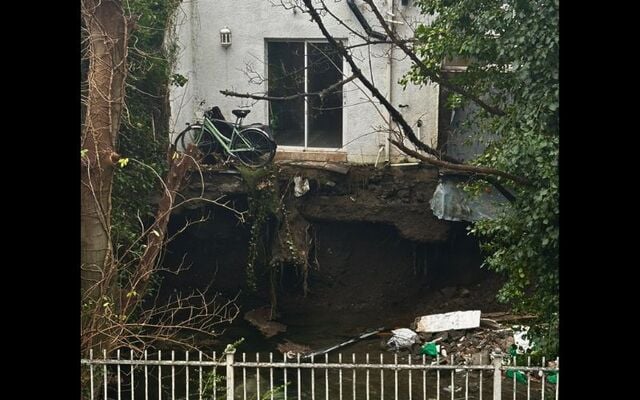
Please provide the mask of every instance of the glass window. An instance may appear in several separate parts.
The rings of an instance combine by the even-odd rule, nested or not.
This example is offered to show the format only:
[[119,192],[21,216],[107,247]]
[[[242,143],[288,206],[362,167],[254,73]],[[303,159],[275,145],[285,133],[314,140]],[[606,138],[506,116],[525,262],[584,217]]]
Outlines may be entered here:
[[[327,43],[306,41],[288,42],[272,41],[267,44],[268,60],[268,96],[283,97],[304,93],[317,93],[342,80],[342,57]],[[291,100],[270,102],[270,124],[279,145],[324,148],[342,148],[342,126],[343,118],[342,107],[343,99],[342,86],[323,96],[297,97]]]

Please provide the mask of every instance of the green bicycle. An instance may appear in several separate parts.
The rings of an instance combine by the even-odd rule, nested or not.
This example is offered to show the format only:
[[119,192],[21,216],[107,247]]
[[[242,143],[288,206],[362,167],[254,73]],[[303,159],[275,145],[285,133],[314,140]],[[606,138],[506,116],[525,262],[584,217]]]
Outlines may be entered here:
[[203,121],[191,124],[187,123],[187,128],[178,134],[174,142],[175,150],[184,152],[189,144],[195,145],[202,154],[202,161],[206,160],[215,153],[222,152],[228,156],[238,160],[243,164],[252,168],[259,168],[271,162],[275,155],[277,145],[271,134],[269,127],[263,124],[251,124],[243,127],[242,121],[251,111],[246,109],[236,109],[231,111],[237,118],[235,123],[226,121],[219,108],[215,106],[205,112]]

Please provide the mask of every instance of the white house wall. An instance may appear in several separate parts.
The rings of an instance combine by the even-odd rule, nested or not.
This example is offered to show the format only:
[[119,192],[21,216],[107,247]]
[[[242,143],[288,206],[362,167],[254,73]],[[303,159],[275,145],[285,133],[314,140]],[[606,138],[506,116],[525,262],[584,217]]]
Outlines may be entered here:
[[[253,104],[251,115],[246,118],[247,123],[257,122],[268,123],[268,103],[263,101],[255,103],[251,100],[223,96],[219,91],[226,89],[244,93],[267,92],[267,82],[250,83],[247,71],[248,66],[266,78],[266,39],[325,39],[308,14],[272,5],[280,1],[260,0],[185,0],[178,11],[176,32],[180,50],[175,71],[190,79],[184,88],[173,88],[171,96],[172,118],[176,132],[187,122],[201,117],[204,110],[218,104],[227,118],[232,118],[231,109]],[[386,142],[386,134],[375,131],[388,126],[381,114],[388,120],[388,113],[376,101],[380,114],[369,100],[371,94],[357,89],[363,85],[355,81],[344,86],[343,148],[337,150],[346,152],[348,161],[359,163],[373,163]],[[393,105],[405,104],[410,106],[401,109],[407,120],[427,143],[435,145],[437,137],[438,90],[436,84],[420,88],[410,85],[405,90],[396,82],[409,70],[410,62],[399,49],[395,49],[391,78],[391,95]],[[388,59],[389,45],[371,45],[371,65],[375,84],[384,95],[389,93]],[[410,22],[396,26],[400,33],[409,32],[411,22],[421,17],[414,6],[400,6],[400,0],[395,0],[395,20]],[[345,1],[336,2],[330,0],[325,3],[345,23],[359,32],[364,32]],[[334,37],[346,40],[349,46],[363,41],[329,16],[324,17],[325,24]],[[351,51],[366,77],[371,77],[367,45]],[[226,26],[232,31],[232,45],[226,49],[221,46],[219,30]],[[373,14],[366,11],[362,1],[355,1],[374,30],[383,32]],[[385,11],[390,10],[392,0],[378,0],[378,6]],[[391,161],[402,158],[396,149],[390,149]],[[350,69],[345,62],[345,77],[350,75]],[[380,152],[381,160],[386,156],[386,149]],[[418,120],[422,120],[422,128],[417,127]],[[278,150],[287,150],[283,145]]]

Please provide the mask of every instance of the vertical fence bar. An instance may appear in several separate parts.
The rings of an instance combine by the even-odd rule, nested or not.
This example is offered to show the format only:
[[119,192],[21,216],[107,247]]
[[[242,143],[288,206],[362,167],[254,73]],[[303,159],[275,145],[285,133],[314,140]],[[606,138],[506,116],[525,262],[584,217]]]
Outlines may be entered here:
[[[274,391],[273,384],[273,369],[274,368],[270,367],[270,399],[273,400],[274,400],[274,396],[273,389]],[[269,362],[272,363],[273,363],[273,354],[271,351],[269,354]]]
[[[531,395],[530,390],[531,375],[530,377],[531,372],[528,372],[527,377],[527,400],[530,400]],[[530,367],[531,359],[531,358],[529,355],[527,358],[527,367]]]
[[556,369],[557,367],[556,376],[556,387],[555,400],[558,400],[559,396],[559,355],[556,359]]
[[[541,392],[541,400],[544,400],[545,398],[545,377],[546,379],[544,372],[542,373]],[[542,367],[544,368],[546,364],[544,355],[542,358]]]
[[[227,400],[234,400],[234,366],[233,368],[234,360],[234,356],[236,349],[231,346],[227,346],[225,351],[226,359],[226,387],[227,391],[226,396]],[[215,383],[215,377],[214,380]]]
[[[408,384],[409,396],[409,400],[412,400],[412,376],[411,369],[409,369],[408,372]],[[411,365],[412,359],[411,360],[412,356],[411,353],[409,353],[408,358],[408,365]]]
[[[342,376],[342,367],[340,367],[339,372],[339,399],[341,400],[343,399],[343,395]],[[341,364],[342,364],[342,353],[339,353],[339,359],[338,363]]]
[[[282,369],[284,369],[284,400],[287,400],[287,391],[288,387],[287,374],[287,370],[286,366]],[[287,359],[287,355],[285,352],[283,355],[283,363],[285,363],[286,365]]]
[[[483,392],[482,394],[483,380],[483,370],[481,369],[479,373],[479,400],[482,400]],[[483,365],[482,353],[480,353],[480,365]]]
[[301,373],[299,365],[300,363],[300,353],[297,353],[297,362],[298,366],[297,371],[297,399],[301,399]]
[[[121,365],[118,361],[117,366],[117,400],[121,400]],[[116,352],[116,359],[120,362],[120,350],[119,348]]]
[[[161,381],[162,377],[161,372],[161,365],[158,365],[158,399],[161,400],[162,398],[162,390]],[[158,350],[158,360],[161,361],[161,350]]]
[[94,370],[93,361],[93,349],[90,349],[89,356],[89,358],[91,362],[89,366],[90,370],[90,399],[93,400],[94,398],[94,373],[93,368]]
[[[246,374],[246,367],[243,367],[243,400],[246,400],[247,398],[247,393]],[[246,362],[246,353],[244,353],[243,352],[242,357],[243,362]]]
[[[202,400],[202,364],[201,364],[199,366],[199,394],[198,399],[201,400]],[[202,351],[199,351],[199,360],[200,364],[202,361]]]
[[171,352],[171,359],[172,363],[171,368],[171,384],[172,400],[175,400],[175,364],[173,363],[175,360],[175,352],[173,349]]
[[[455,385],[454,381],[455,369],[452,369],[451,372],[451,400],[454,400]],[[451,363],[450,365],[454,366],[454,356],[455,355],[451,354]]]
[[134,357],[134,352],[132,348],[130,351],[130,358],[132,363],[130,367],[130,371],[131,377],[130,381],[131,383],[131,400],[134,400],[134,386],[135,388],[134,381],[134,367],[133,363]]
[[501,370],[500,370],[502,363],[502,354],[495,352],[494,355],[493,364],[494,368],[493,387],[493,400],[501,400],[502,395],[501,382]]
[[[315,400],[315,368],[311,368],[311,388],[312,400]],[[313,365],[314,361],[314,356],[312,353],[311,358],[311,362]]]
[[[513,372],[513,400],[516,400],[516,387],[517,383],[516,379],[518,370],[512,370]],[[515,355],[513,357],[513,366],[516,367],[517,365],[517,359]]]
[[[426,375],[426,368],[422,370],[423,386],[423,400],[426,400],[427,398],[427,394]],[[424,354],[422,356],[422,363],[424,367],[426,364],[426,358]]]
[[[384,370],[382,367],[380,370],[380,399],[383,400],[384,398]],[[384,364],[383,357],[383,353],[381,353],[380,356],[380,364],[382,365]]]
[[465,381],[465,400],[468,400],[469,394],[469,371],[467,368],[466,372]]
[[[217,365],[213,365],[213,399],[216,400],[217,398]],[[213,355],[213,361],[216,362],[218,361],[216,352],[214,350]]]
[[[329,390],[328,371],[329,371],[328,368],[325,368],[325,400],[329,400]],[[325,364],[328,364],[329,362],[328,353],[325,353]]]
[[[145,382],[145,400],[148,400],[148,367],[146,363],[145,364],[144,368]],[[148,359],[148,353],[146,349],[144,351],[144,360],[147,361]]]
[[[440,368],[436,369],[436,378],[437,376],[436,384],[437,382],[436,389],[436,399],[439,400],[440,400]],[[436,356],[436,365],[440,366],[439,365],[440,363],[439,360],[440,354],[438,353]]]
[[[103,375],[104,395],[104,399],[107,399],[107,366],[108,365],[104,364],[103,369]],[[107,357],[106,353],[106,349],[103,349],[103,357],[106,362]]]
[[256,352],[256,365],[257,363],[256,370],[256,399],[260,399],[260,376],[259,357],[259,353]]
[[[369,368],[367,367],[366,372],[366,400],[370,400],[370,392],[369,388],[370,380],[370,375]],[[366,353],[366,358],[365,358],[367,366],[370,365],[369,364],[369,353]]]
[[396,368],[394,368],[394,399],[397,400],[398,400],[398,378],[397,359],[397,353],[394,353],[394,366],[395,364]]
[[189,386],[189,367],[188,363],[189,359],[189,350],[185,351],[185,360],[186,362],[185,367],[186,369],[185,386],[186,400],[190,399],[189,398],[190,391]]
[[[357,369],[353,368],[352,373],[353,380],[352,382],[352,386],[353,400],[357,400],[356,397],[356,370]],[[355,353],[352,353],[352,363],[355,364],[356,362],[356,358]]]

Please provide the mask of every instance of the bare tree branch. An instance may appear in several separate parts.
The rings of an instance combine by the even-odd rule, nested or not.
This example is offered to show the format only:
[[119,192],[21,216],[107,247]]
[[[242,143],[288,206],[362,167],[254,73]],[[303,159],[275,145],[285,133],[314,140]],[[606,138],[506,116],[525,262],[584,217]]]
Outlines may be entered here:
[[291,100],[302,97],[306,97],[317,96],[323,98],[334,90],[341,87],[357,78],[356,74],[349,77],[326,88],[321,91],[317,92],[309,93],[297,93],[293,95],[280,97],[268,96],[260,96],[247,93],[244,94],[235,92],[234,91],[224,90],[220,91],[220,93],[226,96],[255,99],[255,100],[278,101],[286,101]]
[[462,165],[448,162],[428,157],[418,152],[407,147],[399,141],[392,139],[389,141],[406,154],[421,160],[427,163],[441,167],[453,170],[476,174],[480,176],[499,176],[505,178],[522,185],[531,185],[531,183],[528,179],[521,177],[492,168],[468,165],[466,164]]
[[[398,141],[389,139],[394,145],[407,154],[415,157],[431,164],[461,171],[465,171],[481,175],[491,175],[503,177],[524,185],[529,185],[530,183],[528,179],[495,169],[468,165],[457,159],[443,154],[424,143],[416,136],[413,130],[401,114],[380,92],[364,75],[342,44],[335,40],[326,28],[320,16],[313,5],[311,0],[303,0],[306,7],[313,20],[315,21],[322,33],[328,41],[345,59],[351,67],[353,75],[357,76],[358,79],[387,110],[390,114],[392,119],[400,126],[402,131],[417,148],[435,157],[435,159],[430,158],[408,148]],[[388,29],[387,25],[384,29]]]
[[344,57],[351,67],[353,73],[382,105],[384,106],[391,115],[392,119],[400,125],[403,131],[407,136],[419,149],[439,158],[445,159],[453,163],[461,163],[459,160],[442,154],[419,140],[413,131],[411,127],[403,117],[401,113],[383,96],[374,84],[366,78],[351,56],[346,50],[342,44],[336,41],[326,28],[321,18],[312,4],[311,0],[303,0],[309,12],[325,37],[334,48]]
[[507,114],[502,109],[488,104],[477,96],[465,89],[452,83],[445,78],[434,73],[422,62],[412,50],[408,48],[405,42],[397,37],[393,31],[388,25],[380,12],[375,5],[372,0],[362,0],[370,6],[390,39],[395,44],[407,54],[416,65],[420,67],[422,73],[430,78],[434,82],[471,100],[486,111],[494,115],[503,116]]

